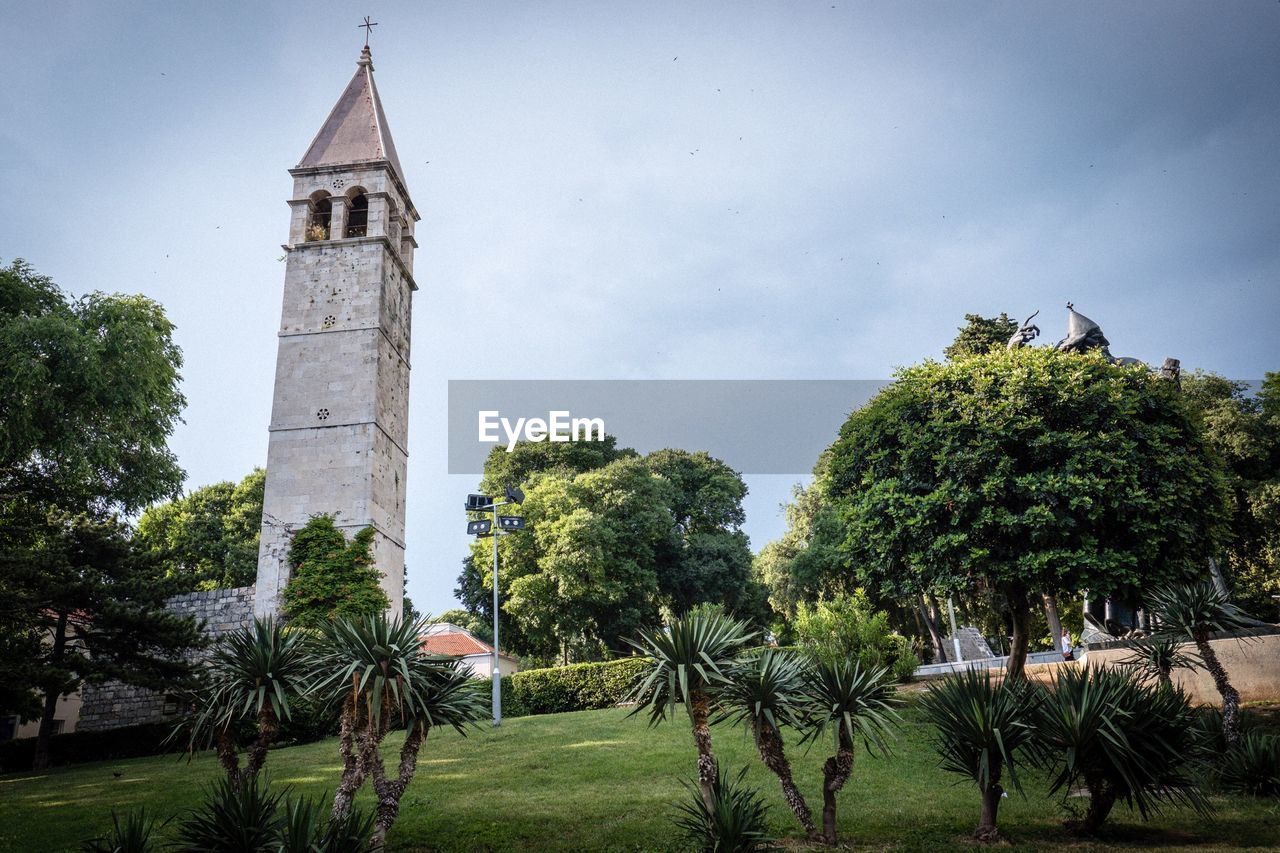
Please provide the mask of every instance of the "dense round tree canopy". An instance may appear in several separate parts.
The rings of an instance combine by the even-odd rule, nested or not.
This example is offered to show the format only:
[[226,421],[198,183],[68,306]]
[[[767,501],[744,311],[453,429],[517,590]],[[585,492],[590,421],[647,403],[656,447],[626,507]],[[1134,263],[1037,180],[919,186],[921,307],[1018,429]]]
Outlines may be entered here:
[[1015,620],[1014,659],[1026,652],[1026,594],[1039,590],[1120,594],[1200,575],[1223,532],[1225,491],[1221,465],[1209,449],[1175,384],[1160,379],[1142,367],[1117,367],[1099,355],[1061,353],[1045,348],[1031,348],[943,363],[929,362],[900,371],[895,382],[847,420],[829,453],[823,486],[845,530],[841,549],[866,580],[887,595],[909,595],[925,590],[965,591],[981,580],[1007,594]]

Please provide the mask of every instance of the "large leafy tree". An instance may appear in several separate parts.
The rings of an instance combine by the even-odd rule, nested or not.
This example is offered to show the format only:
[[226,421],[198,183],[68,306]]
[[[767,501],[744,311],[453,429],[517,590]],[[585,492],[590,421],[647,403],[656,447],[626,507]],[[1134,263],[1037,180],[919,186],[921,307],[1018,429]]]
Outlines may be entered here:
[[1224,552],[1225,572],[1231,583],[1233,598],[1248,612],[1271,619],[1275,613],[1274,595],[1280,594],[1280,373],[1268,373],[1254,395],[1246,385],[1206,373],[1185,374],[1182,378],[1183,394],[1201,419],[1208,442],[1225,462],[1231,499],[1229,534]]
[[623,459],[571,479],[551,475],[539,479],[526,498],[525,512],[533,526],[530,536],[512,537],[513,559],[505,564],[518,571],[522,551],[532,552],[534,569],[511,578],[506,609],[516,618],[538,653],[555,653],[562,644],[577,647],[588,657],[622,649],[622,639],[657,621],[659,597],[658,562],[674,548],[672,526],[666,508],[670,502],[668,486],[639,459]]
[[30,507],[56,506],[68,511],[133,512],[158,499],[177,494],[184,475],[166,443],[186,402],[178,389],[181,353],[172,340],[172,326],[159,305],[145,297],[93,293],[75,300],[20,260],[0,269],[0,410],[0,491],[7,513]]
[[[755,577],[767,588],[769,601],[773,610],[789,622],[795,618],[800,604],[852,592],[857,588],[857,581],[846,570],[846,561],[839,548],[842,536],[838,518],[820,486],[814,484],[807,487],[795,487],[791,501],[786,506],[787,527],[780,538],[766,544],[754,560]],[[820,478],[824,462],[820,460],[815,470]]]
[[175,656],[194,636],[194,628],[160,612],[166,587],[154,566],[131,549],[128,528],[112,519],[177,493],[184,475],[166,444],[185,402],[178,388],[181,355],[161,306],[144,297],[94,293],[74,299],[20,260],[0,269],[0,477],[0,586],[6,591],[0,606],[0,675],[5,709],[27,715],[43,707],[36,762],[44,761],[58,694],[75,690],[84,679],[113,678],[150,685],[180,672]]
[[165,565],[167,573],[181,590],[232,588],[250,585],[255,580],[266,471],[258,468],[238,483],[226,481],[199,488],[180,498],[150,507],[139,518],[137,533],[141,543],[156,553]]
[[34,657],[15,663],[32,665],[26,689],[38,695],[41,715],[33,769],[48,766],[48,744],[59,696],[78,691],[84,683],[117,680],[158,690],[183,685],[191,670],[182,652],[200,643],[200,632],[193,620],[164,610],[165,587],[161,565],[133,545],[128,527],[113,518],[102,520],[81,516],[52,516],[31,547],[19,554],[5,553],[0,562],[5,577],[13,581],[28,615],[26,635],[41,641],[25,651]]
[[[719,602],[737,614],[763,624],[768,610],[763,588],[753,581],[749,542],[740,528],[744,518],[741,503],[747,490],[739,474],[707,454],[665,449],[642,457],[629,450],[617,450],[612,438],[593,450],[572,450],[568,444],[519,444],[511,455],[500,449],[491,454],[481,488],[498,495],[506,486],[522,486],[527,496],[519,511],[530,524],[526,533],[500,539],[501,630],[504,646],[533,657],[592,658],[619,652],[619,638],[656,623],[661,609],[681,614],[700,602]],[[465,608],[486,624],[492,624],[492,542],[481,539],[465,562],[455,593]]]
[[967,590],[982,582],[1005,596],[1014,621],[1009,675],[1020,677],[1030,638],[1030,592],[1044,590],[1118,595],[1198,576],[1223,535],[1225,493],[1222,472],[1176,387],[1141,368],[1115,366],[1097,354],[1071,354],[1037,347],[941,364],[930,362],[900,371],[895,382],[847,420],[832,447],[824,485],[844,528],[843,549],[850,565],[885,595],[910,596],[929,590]]

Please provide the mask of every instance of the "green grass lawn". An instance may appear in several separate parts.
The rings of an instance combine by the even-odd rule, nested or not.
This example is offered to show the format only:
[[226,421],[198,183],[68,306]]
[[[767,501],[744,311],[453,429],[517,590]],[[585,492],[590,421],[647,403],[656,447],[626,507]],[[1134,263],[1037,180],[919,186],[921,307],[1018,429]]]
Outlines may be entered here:
[[[678,780],[693,775],[694,753],[687,719],[683,715],[655,729],[617,709],[511,719],[496,731],[486,728],[463,738],[453,733],[433,733],[422,751],[417,772],[387,843],[391,851],[509,850],[678,849],[681,842],[669,823],[673,803],[686,795]],[[69,851],[110,824],[110,810],[141,806],[165,816],[181,813],[197,804],[203,786],[219,772],[212,755],[203,753],[190,763],[170,756],[83,765],[47,773],[0,776],[0,851]],[[892,757],[882,760],[860,752],[851,781],[840,797],[841,840],[849,847],[904,850],[975,849],[968,837],[979,815],[977,789],[939,770],[917,713],[909,709]],[[1043,781],[1032,778],[1027,800],[1010,794],[999,820],[1015,849],[1106,850],[1124,848],[1200,851],[1277,848],[1280,843],[1280,801],[1214,796],[1210,823],[1185,810],[1173,810],[1146,824],[1118,805],[1108,834],[1094,843],[1083,843],[1061,832],[1062,802],[1045,798]],[[334,789],[339,771],[335,739],[316,744],[273,750],[266,766],[273,783],[312,796]],[[775,778],[762,767],[743,729],[716,728],[713,741],[720,761],[735,769],[746,764],[772,806],[773,828],[793,846],[803,846],[794,820],[784,806]],[[797,781],[816,812],[821,809],[820,766],[826,755],[822,744],[813,749],[791,748]],[[390,737],[387,754],[398,748],[399,736]],[[366,788],[360,802],[367,808],[371,801]]]

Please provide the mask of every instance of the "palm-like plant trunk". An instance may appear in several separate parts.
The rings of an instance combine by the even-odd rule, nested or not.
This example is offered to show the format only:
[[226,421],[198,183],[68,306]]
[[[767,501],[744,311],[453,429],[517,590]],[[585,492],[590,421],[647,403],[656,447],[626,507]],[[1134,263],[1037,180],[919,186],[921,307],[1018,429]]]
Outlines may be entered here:
[[258,737],[250,748],[247,762],[242,778],[247,779],[257,775],[266,761],[269,745],[274,741],[279,729],[278,722],[270,704],[265,702],[258,715]]
[[756,744],[763,763],[779,778],[785,801],[812,841],[817,841],[823,839],[813,822],[812,813],[803,796],[794,783],[791,768],[785,754],[782,736],[776,728],[753,718],[753,726]]
[[699,784],[704,802],[709,811],[714,812],[714,788],[717,775],[717,764],[712,749],[709,721],[710,702],[706,692],[699,688],[689,690],[689,711],[692,721],[693,737],[698,753],[697,767]]
[[1239,723],[1239,715],[1240,697],[1238,692],[1230,683],[1225,669],[1220,662],[1210,644],[1208,631],[1198,631],[1195,635],[1195,640],[1206,669],[1211,675],[1217,689],[1223,700],[1223,725],[1224,737],[1228,746],[1233,746],[1240,740]]
[[380,849],[384,846],[386,833],[397,818],[401,799],[415,772],[418,753],[429,731],[429,726],[425,724],[413,725],[406,734],[406,738],[401,750],[397,778],[387,779],[382,759],[377,757],[372,766],[373,783],[378,799],[375,823],[375,831],[371,841],[371,849]]
[[982,802],[981,813],[979,823],[974,833],[974,838],[981,842],[987,843],[996,841],[999,837],[998,822],[998,809],[1005,790],[1000,784],[1002,765],[999,757],[993,755],[990,763],[988,783],[984,789],[980,787]]
[[829,757],[823,767],[824,781],[823,792],[824,796],[822,837],[826,844],[834,846],[837,842],[836,824],[837,808],[836,796],[850,776],[853,768],[854,758],[853,740],[841,722],[838,729],[838,742],[836,755]]
[[1079,828],[1085,833],[1092,834],[1096,832],[1107,819],[1117,799],[1116,791],[1100,777],[1094,776],[1086,779],[1086,785],[1090,793],[1090,802],[1084,819]]
[[355,794],[363,782],[362,765],[358,742],[358,731],[362,707],[352,695],[345,700],[340,718],[339,751],[343,764],[343,769],[335,795],[331,815],[332,819],[336,821],[344,820],[350,815]]
[[215,739],[215,748],[218,760],[231,783],[238,785],[241,779],[238,754],[234,735],[231,724],[227,723],[219,730]]

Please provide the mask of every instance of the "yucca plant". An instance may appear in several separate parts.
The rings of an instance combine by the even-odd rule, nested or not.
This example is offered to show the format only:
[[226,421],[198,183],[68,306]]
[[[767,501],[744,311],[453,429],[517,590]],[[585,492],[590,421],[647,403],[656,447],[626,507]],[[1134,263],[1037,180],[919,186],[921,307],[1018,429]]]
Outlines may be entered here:
[[1251,731],[1243,733],[1238,742],[1223,754],[1217,772],[1217,779],[1222,788],[1258,797],[1280,796],[1280,736]]
[[[428,621],[406,622],[379,613],[358,618],[335,620],[325,628],[307,662],[313,677],[311,688],[324,700],[341,705],[339,749],[344,768],[333,801],[332,820],[343,821],[350,815],[355,793],[371,775],[378,800],[373,845],[380,846],[398,814],[400,800],[415,771],[418,751],[433,726],[448,725],[465,735],[467,727],[482,719],[487,709],[474,683],[456,661],[427,655],[421,641]],[[378,747],[389,732],[399,726],[407,731],[395,777],[388,776]]]
[[1240,698],[1210,643],[1212,634],[1249,627],[1254,621],[1237,607],[1209,579],[1201,582],[1176,586],[1156,591],[1149,595],[1148,603],[1159,621],[1157,636],[1190,639],[1195,642],[1203,664],[1212,677],[1223,702],[1223,731],[1228,745],[1234,745],[1240,739],[1239,714]]
[[1164,686],[1172,687],[1172,670],[1177,669],[1194,669],[1200,665],[1200,659],[1194,654],[1182,651],[1183,642],[1173,637],[1155,637],[1135,641],[1133,651],[1126,657],[1117,662],[1123,665],[1132,667],[1143,677],[1155,679]]
[[[220,763],[230,780],[239,781],[257,774],[265,762],[269,746],[278,734],[280,722],[291,717],[290,702],[301,692],[306,671],[305,632],[288,629],[268,617],[227,635],[220,640],[201,675],[201,686],[192,697],[194,711],[175,731],[188,733],[190,751],[214,745]],[[249,748],[245,767],[241,769],[236,734],[237,725],[248,720],[256,724],[257,736]]]
[[1203,811],[1205,801],[1189,772],[1196,760],[1199,741],[1195,729],[1194,713],[1184,691],[1143,683],[1135,673],[1115,668],[1094,667],[1086,669],[1064,669],[1041,704],[1037,718],[1037,736],[1044,749],[1045,760],[1054,775],[1050,793],[1083,787],[1089,791],[1090,803],[1082,821],[1068,821],[1068,827],[1092,834],[1103,824],[1117,801],[1137,809],[1145,821],[1165,803],[1186,804]]
[[754,635],[743,623],[720,614],[700,614],[673,619],[666,628],[651,632],[641,632],[637,641],[627,641],[647,659],[648,667],[638,675],[630,698],[636,704],[628,716],[649,708],[650,726],[666,719],[678,702],[683,704],[690,719],[698,758],[697,765],[699,785],[707,808],[712,808],[717,769],[710,736],[711,690],[728,682],[728,671],[737,654]]
[[989,843],[999,838],[998,808],[1005,791],[1003,783],[1006,776],[1015,791],[1022,793],[1017,771],[1024,759],[1035,761],[1034,747],[1036,710],[1039,702],[1039,691],[1024,680],[995,679],[989,670],[971,670],[948,677],[930,687],[922,705],[926,717],[934,727],[933,739],[943,769],[968,777],[978,784],[982,799],[981,816],[973,837]]
[[374,815],[355,809],[343,820],[330,819],[322,798],[292,800],[285,803],[278,825],[272,853],[364,853],[371,850],[371,840],[374,830]]
[[805,704],[805,664],[803,659],[790,653],[769,649],[757,654],[749,655],[731,665],[728,683],[714,689],[714,697],[721,710],[712,724],[727,721],[734,723],[748,722],[759,754],[766,767],[778,777],[788,806],[811,840],[821,840],[821,835],[814,824],[811,811],[793,779],[791,767],[785,753],[782,726],[803,730]]
[[856,744],[860,739],[868,752],[888,755],[893,726],[900,720],[893,707],[899,703],[895,696],[896,679],[887,668],[864,669],[855,661],[818,661],[807,673],[804,687],[806,702],[804,723],[807,729],[803,741],[816,741],[828,731],[832,733],[835,752],[824,764],[822,839],[831,846],[837,843],[836,825],[837,795],[852,773]]
[[277,821],[282,795],[270,791],[268,782],[257,776],[250,776],[238,782],[228,777],[220,778],[208,791],[201,807],[193,811],[178,829],[178,849],[192,853],[255,853],[273,850],[277,837]]
[[156,831],[169,821],[162,822],[153,816],[149,815],[144,807],[127,813],[123,817],[114,810],[111,812],[112,828],[107,834],[86,842],[81,849],[83,853],[156,853],[162,848],[156,838]]
[[758,790],[745,784],[746,767],[732,778],[718,768],[712,784],[712,795],[709,803],[703,795],[700,781],[698,786],[686,784],[691,797],[677,805],[680,813],[675,822],[696,849],[710,853],[753,853],[778,849],[768,831],[768,808]]

